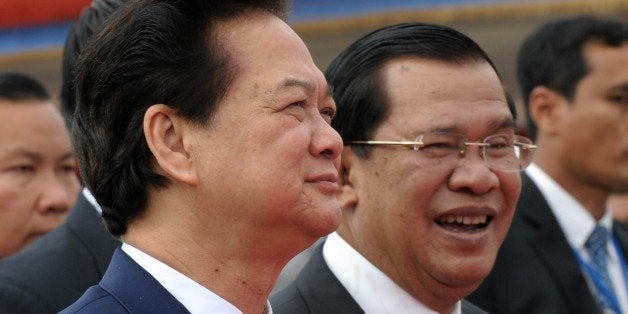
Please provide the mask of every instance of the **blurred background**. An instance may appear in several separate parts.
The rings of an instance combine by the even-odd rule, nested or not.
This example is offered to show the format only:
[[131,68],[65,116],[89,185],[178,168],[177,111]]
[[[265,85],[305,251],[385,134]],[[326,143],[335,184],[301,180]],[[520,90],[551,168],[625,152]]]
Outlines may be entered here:
[[[517,104],[521,106],[520,96],[517,88],[514,69],[516,52],[523,38],[541,24],[551,19],[571,15],[590,14],[622,19],[628,19],[628,0],[385,0],[293,0],[289,22],[302,37],[310,49],[317,65],[324,70],[332,59],[350,43],[362,35],[382,26],[400,22],[415,21],[438,23],[452,26],[473,38],[486,50],[498,67],[508,91],[513,94]],[[90,4],[92,0],[0,0],[0,71],[20,71],[31,75],[43,81],[53,95],[58,96],[61,82],[61,56],[63,43],[73,21],[84,7]]]

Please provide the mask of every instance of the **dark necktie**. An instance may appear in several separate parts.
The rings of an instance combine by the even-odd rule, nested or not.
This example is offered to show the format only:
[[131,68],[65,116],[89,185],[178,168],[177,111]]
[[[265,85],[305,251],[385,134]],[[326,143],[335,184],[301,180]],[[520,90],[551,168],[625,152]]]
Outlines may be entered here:
[[598,280],[594,290],[598,303],[605,312],[609,311],[614,314],[612,299],[614,295],[614,289],[608,273],[607,264],[607,249],[608,233],[607,229],[599,225],[597,225],[587,240],[584,247],[586,247],[590,256],[590,264]]

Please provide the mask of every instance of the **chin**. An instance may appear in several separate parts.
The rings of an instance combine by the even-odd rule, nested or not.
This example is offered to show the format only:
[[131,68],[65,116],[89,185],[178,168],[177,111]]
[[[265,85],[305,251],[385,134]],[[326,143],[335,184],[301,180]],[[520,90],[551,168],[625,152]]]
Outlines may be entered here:
[[335,231],[338,227],[341,221],[341,212],[339,207],[337,207],[336,210],[332,209],[326,210],[321,210],[315,215],[302,223],[303,230],[310,236],[316,239],[326,236],[331,233]]
[[449,268],[445,283],[452,286],[463,287],[468,287],[472,289],[469,293],[477,288],[490,272],[494,263],[494,260],[479,259],[472,262],[467,262],[463,261]]

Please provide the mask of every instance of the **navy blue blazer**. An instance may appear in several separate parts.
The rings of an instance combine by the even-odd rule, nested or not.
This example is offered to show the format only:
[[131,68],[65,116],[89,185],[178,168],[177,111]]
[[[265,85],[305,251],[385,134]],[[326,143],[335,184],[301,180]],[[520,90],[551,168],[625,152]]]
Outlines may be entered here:
[[190,313],[187,309],[177,300],[151,275],[119,248],[114,253],[108,268],[99,284],[91,287],[73,304],[60,313]]
[[[529,176],[524,173],[522,177],[522,190],[511,227],[498,255],[492,271],[477,290],[469,296],[469,300],[492,313],[533,314],[553,313],[560,314],[588,314],[601,313],[591,292],[575,256],[558,222],[541,192]],[[614,221],[613,231],[625,256],[628,256],[628,226]]]
[[[362,314],[365,313],[331,271],[324,260],[322,253],[323,242],[316,247],[314,254],[293,283],[271,298],[273,313],[278,314]],[[462,314],[484,314],[487,312],[464,300],[462,302]]]

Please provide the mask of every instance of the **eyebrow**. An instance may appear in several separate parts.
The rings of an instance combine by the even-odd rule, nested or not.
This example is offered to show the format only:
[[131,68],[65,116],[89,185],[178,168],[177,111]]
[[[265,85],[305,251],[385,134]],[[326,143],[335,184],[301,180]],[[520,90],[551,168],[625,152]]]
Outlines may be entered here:
[[[5,156],[9,158],[22,157],[27,158],[36,162],[40,162],[44,159],[42,155],[22,147],[19,147],[15,149],[8,152]],[[63,161],[74,157],[74,153],[72,151],[68,151],[55,160],[55,162]]]
[[[308,91],[311,91],[315,89],[315,85],[313,82],[305,80],[294,78],[286,78],[288,79],[284,80],[280,87],[280,88],[284,88],[299,87],[304,89]],[[327,97],[332,97],[330,85],[326,84],[325,93]]]
[[628,92],[628,83],[623,83],[625,84],[619,84],[621,85],[614,86],[608,89],[608,91],[612,93],[613,92]]
[[293,78],[286,78],[281,85],[282,88],[296,87],[300,87],[305,89],[310,90],[314,89],[314,85],[312,82],[304,80]]
[[[515,128],[515,121],[510,117],[499,120],[493,121],[488,125],[488,129],[492,132],[502,129],[507,128]],[[429,129],[424,132],[454,132],[463,133],[463,131],[460,127],[453,125],[449,126],[436,126]]]

